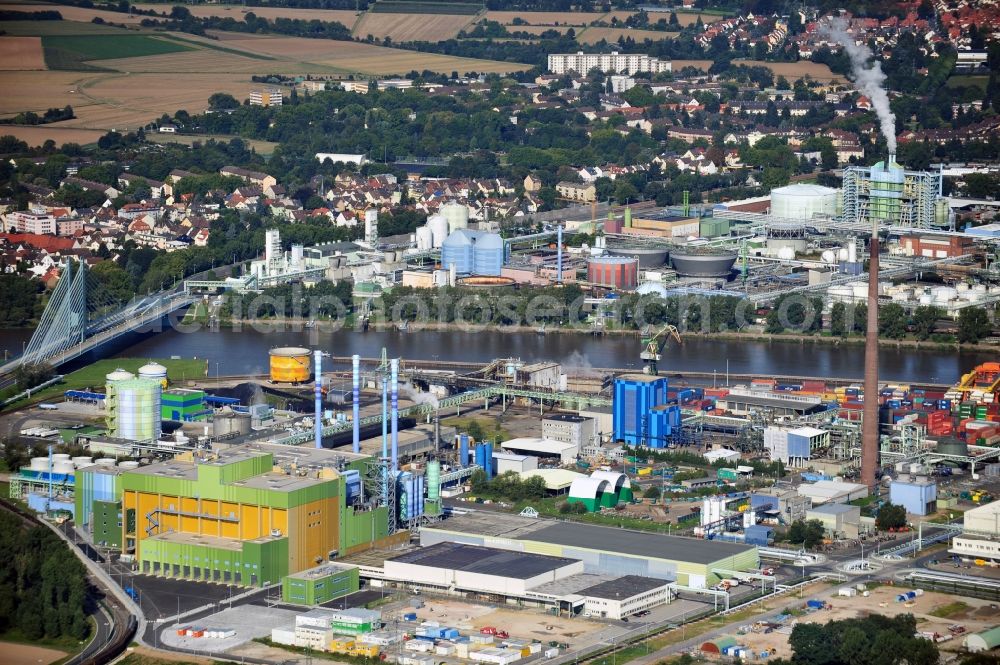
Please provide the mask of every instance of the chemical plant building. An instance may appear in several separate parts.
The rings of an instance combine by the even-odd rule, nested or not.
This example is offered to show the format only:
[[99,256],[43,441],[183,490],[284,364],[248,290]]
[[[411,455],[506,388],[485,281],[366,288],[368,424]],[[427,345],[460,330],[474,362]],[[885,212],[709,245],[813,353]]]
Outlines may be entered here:
[[442,543],[459,543],[497,548],[516,552],[556,556],[583,562],[583,572],[600,575],[634,575],[664,580],[683,586],[703,588],[713,585],[726,575],[720,575],[720,571],[748,571],[760,567],[756,547],[735,543],[676,537],[587,524],[555,522],[496,513],[470,513],[451,517],[442,523],[427,525],[420,529],[421,545],[425,547]]
[[[96,465],[76,470],[76,511],[93,532],[95,542],[119,542],[123,553],[133,555],[142,574],[254,586],[280,582],[285,576],[302,572],[336,558],[377,545],[389,546],[408,536],[391,534],[389,508],[375,500],[362,501],[361,475],[369,458],[345,452],[264,444],[248,444],[217,450],[181,454],[172,460],[136,468],[109,470]],[[338,593],[356,583],[356,576],[332,568],[303,575],[301,595],[317,597]],[[288,594],[300,595],[292,586],[288,586]]]
[[606,74],[620,74],[653,73],[672,72],[672,62],[642,54],[622,54],[616,51],[609,53],[585,53],[581,51],[574,54],[548,54],[548,69],[551,73],[560,75],[572,72],[585,75],[593,69],[597,69]]
[[581,449],[595,440],[595,423],[594,419],[574,414],[554,414],[546,417],[542,420],[542,437],[548,439],[571,444]]
[[613,440],[632,446],[646,446],[652,448],[664,448],[668,446],[672,438],[680,430],[680,409],[676,403],[668,403],[668,382],[666,378],[642,374],[626,374],[615,378],[614,384],[613,421]]
[[993,502],[967,510],[963,516],[963,535],[953,538],[949,552],[967,559],[981,559],[1000,563],[1000,501]]

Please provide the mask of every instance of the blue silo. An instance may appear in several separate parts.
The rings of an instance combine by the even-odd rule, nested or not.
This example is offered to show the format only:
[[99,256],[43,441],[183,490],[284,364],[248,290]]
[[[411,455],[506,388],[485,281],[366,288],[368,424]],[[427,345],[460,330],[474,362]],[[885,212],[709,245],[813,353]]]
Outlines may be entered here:
[[442,267],[447,270],[454,264],[456,273],[461,274],[472,274],[474,266],[473,253],[474,242],[478,233],[467,229],[458,229],[450,234],[443,243],[441,249]]
[[483,276],[500,276],[504,257],[504,242],[498,234],[488,233],[482,233],[474,239],[473,254],[473,274]]

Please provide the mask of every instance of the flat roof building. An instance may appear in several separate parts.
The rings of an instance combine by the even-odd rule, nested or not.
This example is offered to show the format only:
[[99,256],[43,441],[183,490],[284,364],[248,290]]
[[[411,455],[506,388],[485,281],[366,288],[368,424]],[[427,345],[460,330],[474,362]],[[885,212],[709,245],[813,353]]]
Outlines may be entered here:
[[702,588],[717,583],[721,577],[716,570],[750,570],[760,566],[756,547],[734,543],[687,538],[579,523],[567,523],[494,513],[485,514],[470,513],[450,518],[438,524],[422,527],[420,533],[422,546],[443,542],[459,542],[476,545],[486,544],[516,551],[552,554],[584,561],[585,572],[598,574],[635,575],[675,581],[682,585]]
[[556,440],[534,437],[521,437],[502,442],[501,447],[504,451],[516,454],[529,455],[541,458],[554,458],[559,460],[561,464],[572,463],[580,453],[580,448],[574,444]]

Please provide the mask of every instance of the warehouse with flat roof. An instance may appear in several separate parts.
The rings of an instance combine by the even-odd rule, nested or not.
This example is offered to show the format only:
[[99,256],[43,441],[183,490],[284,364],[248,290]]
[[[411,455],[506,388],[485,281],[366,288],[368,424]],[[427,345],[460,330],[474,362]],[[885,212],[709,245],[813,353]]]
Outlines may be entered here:
[[471,511],[465,514],[453,516],[440,523],[422,527],[420,531],[421,544],[425,546],[448,542],[482,545],[520,552],[553,555],[583,561],[584,572],[596,574],[631,575],[660,579],[696,588],[705,588],[715,584],[726,575],[718,571],[745,571],[759,568],[759,557],[756,547],[743,544],[672,536],[655,533],[585,524],[536,519],[504,514]]
[[445,541],[441,541],[385,560],[381,582],[411,589],[472,598],[500,604],[514,604],[552,608],[560,614],[572,616],[582,615],[618,619],[670,602],[671,592],[668,580],[631,575],[584,573],[584,561],[572,558]]

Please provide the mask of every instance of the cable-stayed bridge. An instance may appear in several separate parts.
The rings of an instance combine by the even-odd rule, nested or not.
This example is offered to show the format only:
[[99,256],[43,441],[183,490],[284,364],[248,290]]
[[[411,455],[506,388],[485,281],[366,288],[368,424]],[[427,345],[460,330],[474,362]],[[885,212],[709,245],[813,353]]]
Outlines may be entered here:
[[185,291],[182,283],[176,287],[122,302],[81,263],[69,261],[49,299],[38,325],[22,354],[0,366],[0,389],[13,383],[11,375],[19,366],[47,364],[53,367],[58,367],[123,335],[148,330],[156,330],[164,316],[193,304],[199,297]]

